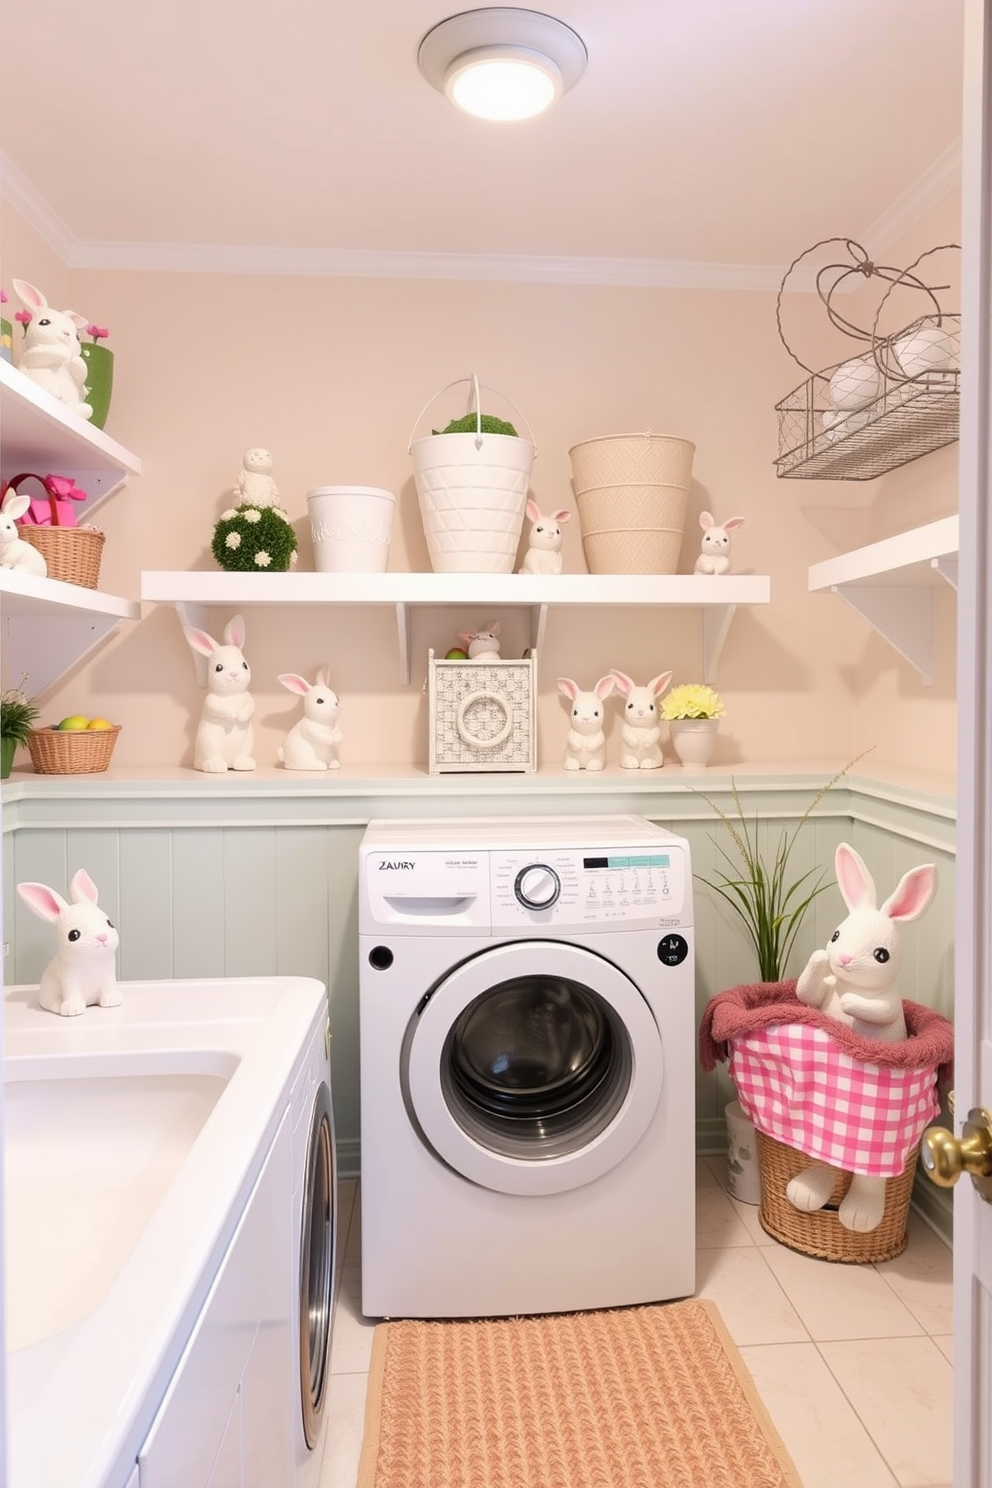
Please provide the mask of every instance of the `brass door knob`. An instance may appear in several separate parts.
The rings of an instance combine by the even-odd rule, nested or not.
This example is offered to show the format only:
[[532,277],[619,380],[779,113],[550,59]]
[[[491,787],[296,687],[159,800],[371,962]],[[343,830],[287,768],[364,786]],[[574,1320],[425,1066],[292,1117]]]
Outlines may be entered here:
[[921,1160],[928,1177],[938,1186],[951,1187],[963,1173],[969,1174],[975,1187],[986,1201],[992,1202],[992,1118],[985,1109],[977,1108],[970,1111],[960,1139],[943,1127],[931,1127],[924,1132],[921,1143]]

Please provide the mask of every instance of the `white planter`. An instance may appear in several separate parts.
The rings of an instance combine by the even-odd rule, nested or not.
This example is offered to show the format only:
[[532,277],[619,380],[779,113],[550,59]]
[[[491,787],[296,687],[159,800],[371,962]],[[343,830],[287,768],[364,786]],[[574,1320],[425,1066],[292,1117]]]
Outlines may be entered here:
[[308,491],[307,500],[316,571],[321,572],[385,572],[387,567],[395,502],[394,494],[384,489],[359,486],[325,486]]
[[719,719],[685,719],[669,721],[670,734],[672,745],[684,769],[690,772],[703,770],[709,765],[714,750],[719,723]]

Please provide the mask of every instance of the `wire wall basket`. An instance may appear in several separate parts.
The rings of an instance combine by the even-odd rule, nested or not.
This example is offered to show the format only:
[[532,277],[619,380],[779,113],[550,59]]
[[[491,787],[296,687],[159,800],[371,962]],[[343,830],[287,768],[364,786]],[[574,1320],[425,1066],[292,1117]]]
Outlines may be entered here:
[[[851,239],[831,238],[814,245],[794,260],[781,282],[776,309],[779,336],[788,353],[809,376],[778,403],[779,455],[775,462],[779,478],[869,480],[958,439],[960,388],[960,313],[943,309],[937,295],[949,286],[928,284],[915,270],[933,254],[959,251],[956,243],[930,249],[903,270],[873,263],[862,246]],[[855,354],[815,372],[791,348],[783,328],[783,296],[791,279],[809,254],[836,243],[842,243],[848,259],[819,268],[814,284],[831,325],[856,344]],[[872,279],[885,284],[870,326],[862,327],[841,313],[844,296],[861,282]],[[899,324],[907,301],[920,313]],[[897,329],[883,331],[896,318]]]

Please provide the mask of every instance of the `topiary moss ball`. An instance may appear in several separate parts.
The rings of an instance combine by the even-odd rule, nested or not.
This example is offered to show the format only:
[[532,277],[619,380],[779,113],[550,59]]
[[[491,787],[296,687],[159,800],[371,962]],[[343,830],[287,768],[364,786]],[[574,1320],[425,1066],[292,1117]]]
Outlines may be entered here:
[[[484,413],[481,417],[481,432],[518,437],[515,427],[511,423]],[[431,431],[436,434],[461,433],[476,433],[479,426],[479,420],[476,413],[470,413],[456,420],[452,420],[442,431]]]
[[211,546],[213,555],[220,566],[227,571],[286,572],[296,561],[297,539],[286,513],[281,508],[244,505],[224,511],[215,527]]

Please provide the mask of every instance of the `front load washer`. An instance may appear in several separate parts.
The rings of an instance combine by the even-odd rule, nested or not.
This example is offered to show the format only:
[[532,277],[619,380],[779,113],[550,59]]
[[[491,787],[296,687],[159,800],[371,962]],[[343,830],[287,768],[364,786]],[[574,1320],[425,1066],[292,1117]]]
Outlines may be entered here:
[[691,861],[686,841],[636,816],[509,819],[371,821],[360,847],[360,938],[362,1306],[368,1316],[453,1317],[513,1315],[610,1307],[686,1296],[694,1290],[694,960]]

